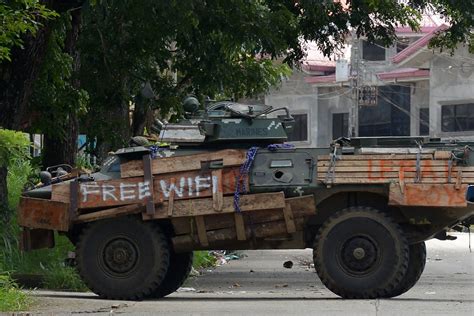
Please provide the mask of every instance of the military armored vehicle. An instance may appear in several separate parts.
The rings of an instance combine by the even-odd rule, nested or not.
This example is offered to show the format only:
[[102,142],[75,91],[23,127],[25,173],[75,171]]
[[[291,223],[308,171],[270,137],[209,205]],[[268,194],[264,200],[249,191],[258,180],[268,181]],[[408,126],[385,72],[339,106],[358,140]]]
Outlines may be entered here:
[[194,249],[313,249],[315,268],[320,279],[329,290],[344,298],[370,298],[393,297],[408,291],[420,278],[426,262],[425,241],[431,238],[453,239],[447,232],[447,228],[458,228],[463,221],[474,214],[473,200],[474,164],[468,143],[443,142],[439,139],[419,138],[370,138],[338,139],[328,148],[296,148],[285,142],[295,123],[287,109],[219,101],[200,112],[194,102],[189,102],[186,119],[176,124],[157,124],[155,131],[166,146],[144,144],[122,149],[107,159],[98,173],[86,174],[63,166],[42,174],[43,184],[24,193],[19,207],[19,221],[23,229],[23,249],[28,250],[54,246],[54,231],[66,235],[76,247],[75,258],[79,273],[91,290],[104,298],[127,299],[159,298],[174,292],[183,284],[191,269]]

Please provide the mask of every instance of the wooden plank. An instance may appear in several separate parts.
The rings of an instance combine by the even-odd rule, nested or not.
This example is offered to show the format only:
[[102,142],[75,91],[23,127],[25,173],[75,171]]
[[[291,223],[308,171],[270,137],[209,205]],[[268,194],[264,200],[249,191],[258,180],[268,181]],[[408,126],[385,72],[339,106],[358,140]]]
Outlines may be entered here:
[[[152,167],[152,161],[151,156],[152,155],[148,154],[143,156],[144,178],[144,184],[153,185],[153,177],[151,169]],[[154,214],[155,210],[154,205],[154,190],[152,187],[149,191],[148,189],[149,195],[145,196],[144,201],[146,206],[146,210],[147,214]]]
[[390,184],[389,201],[389,205],[412,206],[439,207],[466,207],[467,203],[465,199],[466,189],[467,191],[467,185],[463,184],[459,190],[455,188],[455,184],[405,184],[404,192],[401,192],[399,186],[395,184]]
[[237,240],[246,240],[245,224],[244,223],[243,215],[244,214],[235,212],[234,215],[235,225],[237,237]]
[[[314,198],[311,194],[310,196],[290,198],[286,199],[286,204],[292,207],[293,218],[297,218],[310,216],[316,214]],[[280,220],[284,220],[283,212],[279,209],[271,209],[267,210],[261,210],[250,212],[245,212],[244,220],[247,224],[252,223],[254,224],[259,223],[276,221]],[[231,228],[235,227],[235,221],[233,212],[206,216],[206,229],[207,231],[225,228]],[[193,217],[176,217],[171,219],[174,229],[175,235],[189,234],[196,231],[195,222]]]
[[[240,199],[240,207],[243,212],[253,211],[267,209],[281,209],[285,207],[285,200],[283,192],[276,192],[274,193],[262,193],[258,194],[242,195]],[[195,216],[216,214],[213,208],[213,198],[202,198],[200,199],[176,200],[174,203],[173,217],[191,216]],[[156,206],[156,211],[154,215],[143,214],[143,219],[152,219],[167,218],[167,202]],[[223,208],[221,213],[231,213],[235,212],[234,207],[234,196],[223,198]]]
[[[344,166],[338,166],[336,163],[335,172],[394,172],[398,172],[401,167],[399,166],[392,167],[388,166],[381,167],[367,166],[348,166],[350,167]],[[421,170],[425,172],[429,171],[436,172],[443,172],[448,170],[448,165],[444,166],[426,167],[421,167]],[[464,172],[474,172],[474,167],[464,166],[453,166],[453,172],[458,170],[462,170]],[[409,167],[405,166],[403,168],[405,172],[416,172],[416,166]],[[318,167],[317,170],[320,173],[326,173],[329,169],[329,167]]]
[[[338,161],[357,161],[378,160],[417,160],[417,154],[360,154],[358,155],[341,155],[337,156]],[[320,155],[316,157],[318,161],[327,161],[331,160],[330,155]],[[432,160],[434,155],[430,154],[422,154],[420,159],[428,160]]]
[[[219,151],[183,156],[173,156],[171,157],[154,159],[152,163],[152,174],[162,174],[196,170],[200,170],[202,161],[203,162],[223,159],[223,167],[235,166],[239,166],[244,163],[246,155],[246,150],[227,149]],[[143,162],[136,160],[121,164],[121,177],[123,178],[141,176],[143,175]]]
[[403,170],[403,169],[399,171],[399,182],[400,190],[403,194],[404,191],[405,181],[405,174]]
[[132,204],[134,205],[127,205],[98,211],[79,215],[76,219],[75,222],[79,223],[90,222],[103,219],[116,217],[130,214],[134,214],[139,213],[145,210],[145,207],[142,205]]
[[[174,198],[176,191],[172,190],[173,191],[170,191],[168,199],[168,216],[171,217],[173,213],[174,203]],[[175,178],[171,178],[170,181],[170,186],[175,186]]]
[[[367,178],[397,178],[399,173],[400,172],[334,172],[335,177],[340,177]],[[449,171],[420,171],[421,178],[437,178],[448,177]],[[403,167],[399,171],[403,170],[406,178],[416,178],[416,172],[406,172]],[[474,172],[467,172],[463,173],[463,177],[474,177]],[[318,179],[326,179],[326,174],[318,173]]]
[[222,173],[222,169],[212,170],[212,178],[214,179],[218,179],[217,183],[218,183],[216,187],[213,187],[213,207],[215,211],[222,211],[223,205],[223,188]]
[[66,203],[44,199],[31,198],[27,197],[21,197],[18,212],[18,221],[20,226],[38,229],[46,229],[62,231],[69,231],[69,203]]
[[[416,167],[416,160],[370,160],[350,161],[346,161],[337,161],[335,166],[346,167],[364,167],[368,168],[379,167]],[[429,167],[448,166],[448,161],[442,160],[420,160],[420,167]],[[320,167],[330,167],[331,163],[330,161],[318,161],[317,166]]]
[[[168,200],[170,192],[174,191],[175,193],[174,200],[200,198],[213,196],[216,190],[222,190],[222,195],[229,195],[234,194],[236,187],[236,179],[240,173],[238,167],[234,167],[230,168],[225,168],[221,170],[222,176],[217,176],[212,170],[183,172],[178,173],[154,176],[154,182],[155,198],[158,197],[158,200],[163,201]],[[171,179],[175,178],[175,186],[171,185]]]
[[286,207],[283,210],[284,217],[288,233],[292,233],[296,232],[296,228],[293,216],[293,214],[291,206],[289,203],[286,203]]
[[[455,189],[459,190],[461,187],[461,183],[467,183],[463,181],[468,179],[464,178],[461,170],[458,170],[457,173],[455,188]],[[470,181],[469,183],[471,183]]]
[[149,181],[145,181],[141,176],[136,178],[122,179],[118,179],[102,181],[83,182],[79,184],[79,196],[78,207],[82,209],[104,207],[108,207],[132,204],[142,204],[146,203],[146,199],[150,196],[152,188]]
[[195,219],[197,227],[198,236],[200,244],[203,246],[207,246],[209,245],[209,241],[208,240],[207,235],[204,218],[203,216],[197,216]]
[[52,184],[52,191],[51,200],[59,202],[68,203],[70,202],[70,187],[69,183],[64,183]]
[[449,151],[436,150],[434,153],[434,159],[437,160],[447,160],[451,159],[452,155],[452,153],[453,152]]
[[[78,207],[82,209],[117,206],[131,204],[141,204],[146,203],[149,198],[153,197],[154,204],[160,203],[164,200],[168,200],[171,194],[174,200],[208,197],[214,196],[215,190],[221,190],[222,195],[229,195],[234,194],[235,190],[236,178],[239,174],[239,167],[221,169],[222,177],[213,176],[211,171],[195,171],[155,176],[153,182],[153,188],[149,185],[150,181],[146,181],[141,177],[98,181],[84,182],[79,183],[79,196]],[[62,184],[60,185],[53,185],[52,200],[69,203],[69,184]],[[172,184],[171,179],[175,179]]]
[[[284,220],[281,221],[278,221],[255,224],[251,230],[248,225],[245,230],[247,240],[248,239],[252,238],[252,232],[256,238],[265,238],[275,236],[285,236],[287,228]],[[210,247],[218,243],[237,241],[237,234],[234,226],[233,228],[227,228],[215,230],[207,232],[207,236]],[[175,251],[179,252],[192,250],[199,246],[197,241],[194,235],[181,235],[179,236],[175,236],[172,240]],[[303,230],[305,219],[303,218],[297,218],[295,221],[297,231]]]
[[78,195],[79,185],[78,180],[74,180],[69,183],[70,191],[70,195],[69,216],[69,221],[73,220],[77,217],[78,209]]
[[[399,182],[399,178],[334,178],[333,180],[331,179],[328,180],[327,183],[332,184],[381,184],[388,183]],[[438,183],[442,184],[444,183],[448,183],[448,178],[425,178],[421,180],[421,183],[430,183],[434,184]],[[461,183],[466,184],[474,184],[474,178],[462,178]],[[405,183],[415,183],[415,178],[405,178]],[[450,183],[455,183],[456,179],[452,178]],[[318,180],[322,182],[326,184],[325,180]]]

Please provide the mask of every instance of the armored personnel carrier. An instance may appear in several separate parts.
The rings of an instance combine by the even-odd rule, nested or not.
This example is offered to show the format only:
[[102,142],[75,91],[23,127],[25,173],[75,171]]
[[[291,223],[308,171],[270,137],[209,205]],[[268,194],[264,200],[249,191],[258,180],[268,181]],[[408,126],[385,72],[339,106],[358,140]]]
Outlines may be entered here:
[[119,150],[105,161],[99,172],[87,174],[61,167],[42,174],[43,184],[24,193],[19,207],[19,221],[23,229],[23,249],[28,250],[54,246],[54,231],[66,235],[76,247],[75,257],[79,273],[91,290],[104,298],[127,299],[159,298],[174,292],[183,284],[191,269],[194,249],[313,249],[315,270],[328,289],[344,298],[370,298],[393,297],[408,291],[418,280],[424,269],[426,258],[425,240],[432,238],[453,239],[446,232],[474,214],[473,200],[474,164],[468,143],[445,143],[438,139],[418,138],[372,138],[338,139],[328,148],[295,148],[285,142],[295,123],[288,110],[226,102],[215,103],[202,112],[192,102],[186,106],[187,118],[176,124],[157,124],[155,130],[164,146],[143,144]]

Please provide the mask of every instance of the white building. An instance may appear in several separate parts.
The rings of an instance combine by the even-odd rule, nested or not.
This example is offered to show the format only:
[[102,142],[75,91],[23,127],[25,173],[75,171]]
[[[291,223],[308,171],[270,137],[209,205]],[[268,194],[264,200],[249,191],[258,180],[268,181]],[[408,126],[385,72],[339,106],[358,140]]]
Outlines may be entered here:
[[411,136],[426,135],[445,138],[451,137],[474,140],[474,55],[469,53],[467,47],[460,45],[454,53],[428,48],[429,41],[437,32],[441,32],[447,27],[443,25],[437,26],[434,22],[421,28],[420,33],[415,33],[407,28],[399,28],[397,32],[399,39],[395,45],[388,47],[369,43],[363,40],[348,39],[348,49],[340,58],[347,61],[346,65],[325,59],[313,52],[303,66],[301,71],[297,71],[278,88],[273,90],[265,96],[265,103],[275,107],[288,106],[298,122],[295,133],[289,138],[297,145],[316,147],[325,147],[335,138],[352,135],[359,136]]

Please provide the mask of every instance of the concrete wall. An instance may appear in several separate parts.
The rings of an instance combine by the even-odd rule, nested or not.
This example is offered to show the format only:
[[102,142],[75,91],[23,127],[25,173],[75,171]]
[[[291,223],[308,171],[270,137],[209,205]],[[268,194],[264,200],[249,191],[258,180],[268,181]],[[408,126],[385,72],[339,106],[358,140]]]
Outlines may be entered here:
[[[301,71],[295,70],[290,78],[284,80],[280,86],[270,91],[265,97],[265,104],[273,106],[274,108],[281,107],[288,107],[291,114],[308,114],[308,141],[296,142],[291,142],[298,147],[316,147],[316,136],[318,132],[317,115],[318,103],[316,91],[318,91],[304,81],[305,74]],[[284,113],[277,113],[274,115],[279,115]]]
[[318,88],[318,122],[317,147],[327,147],[334,138],[332,134],[333,128],[333,122],[332,115],[336,113],[350,113],[351,99],[351,91],[349,88],[337,87],[339,88],[328,87],[324,88]]
[[410,136],[419,136],[420,124],[420,108],[429,108],[429,99],[430,91],[429,80],[424,81],[420,81],[414,82],[409,84],[411,88],[411,94],[410,98],[411,102],[410,109],[411,116],[410,125]]
[[430,133],[431,136],[442,137],[449,137],[454,136],[458,138],[465,135],[468,139],[474,139],[474,131],[464,132],[442,132],[441,127],[441,109],[442,105],[467,103],[474,103],[474,54],[469,54],[466,46],[457,50],[452,57],[447,53],[442,53],[435,56],[431,59],[430,82]]

